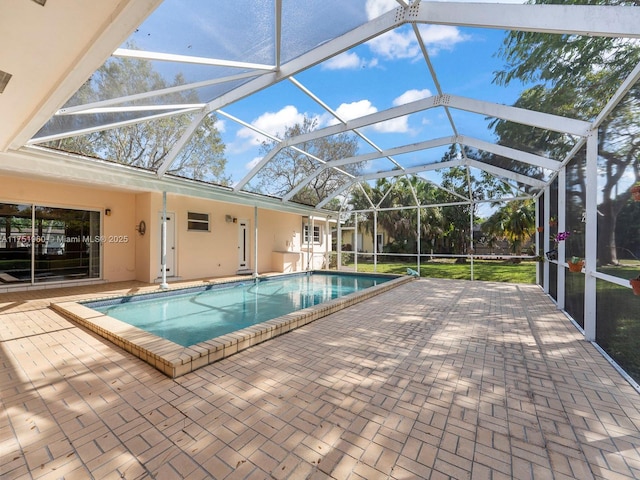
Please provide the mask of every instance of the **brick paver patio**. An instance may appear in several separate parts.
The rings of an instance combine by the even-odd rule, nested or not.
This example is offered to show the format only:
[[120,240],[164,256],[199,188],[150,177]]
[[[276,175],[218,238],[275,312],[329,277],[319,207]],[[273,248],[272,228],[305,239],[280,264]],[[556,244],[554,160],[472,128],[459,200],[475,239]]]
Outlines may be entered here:
[[53,300],[84,298],[95,292],[145,290],[145,285],[130,283],[0,295],[0,479],[173,479],[177,478],[280,479],[582,479],[640,478],[640,396],[535,286],[420,279],[174,380],[101,338],[81,328],[46,307]]

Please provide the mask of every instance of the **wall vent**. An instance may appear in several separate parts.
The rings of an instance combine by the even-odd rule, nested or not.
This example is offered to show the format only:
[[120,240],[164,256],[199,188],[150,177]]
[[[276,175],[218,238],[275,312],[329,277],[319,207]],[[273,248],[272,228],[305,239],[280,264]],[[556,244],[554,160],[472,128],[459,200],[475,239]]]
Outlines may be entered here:
[[6,87],[12,76],[12,75],[6,72],[0,70],[0,93],[1,95],[4,91]]

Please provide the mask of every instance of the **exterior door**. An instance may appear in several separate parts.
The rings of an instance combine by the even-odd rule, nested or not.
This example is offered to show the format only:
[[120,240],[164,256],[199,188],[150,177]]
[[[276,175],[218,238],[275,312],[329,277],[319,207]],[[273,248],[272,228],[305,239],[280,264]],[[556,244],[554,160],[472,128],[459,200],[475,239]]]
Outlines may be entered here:
[[[175,214],[167,212],[166,217],[166,274],[168,277],[176,275],[175,268]],[[160,238],[160,260],[159,277],[162,277],[162,241]],[[162,228],[162,212],[159,214],[160,228]]]
[[248,221],[239,219],[238,222],[238,270],[249,270],[249,228]]

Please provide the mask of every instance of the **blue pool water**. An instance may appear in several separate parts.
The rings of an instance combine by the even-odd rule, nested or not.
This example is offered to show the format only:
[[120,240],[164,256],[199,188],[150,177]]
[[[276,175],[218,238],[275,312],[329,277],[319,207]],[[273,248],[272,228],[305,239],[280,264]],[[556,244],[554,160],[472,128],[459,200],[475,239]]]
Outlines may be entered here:
[[151,294],[123,297],[101,301],[83,303],[88,307],[186,347],[259,323],[388,281],[395,277],[383,276],[314,273],[271,277],[256,282],[252,279],[247,281],[221,285],[215,285]]

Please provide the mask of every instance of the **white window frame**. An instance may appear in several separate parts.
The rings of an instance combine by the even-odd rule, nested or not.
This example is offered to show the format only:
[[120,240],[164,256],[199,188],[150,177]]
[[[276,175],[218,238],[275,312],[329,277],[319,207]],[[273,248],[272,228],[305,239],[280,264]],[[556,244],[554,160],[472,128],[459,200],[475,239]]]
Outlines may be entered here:
[[[210,232],[210,217],[209,213],[204,213],[188,211],[187,214],[187,230],[193,232]],[[203,225],[207,228],[192,228],[196,225]],[[206,215],[206,220],[203,218],[197,218],[200,217],[205,217]]]
[[[311,243],[315,245],[322,245],[323,233],[322,225],[313,225],[313,240]],[[310,243],[308,238],[309,224],[307,223],[303,223],[303,245],[306,245]]]

